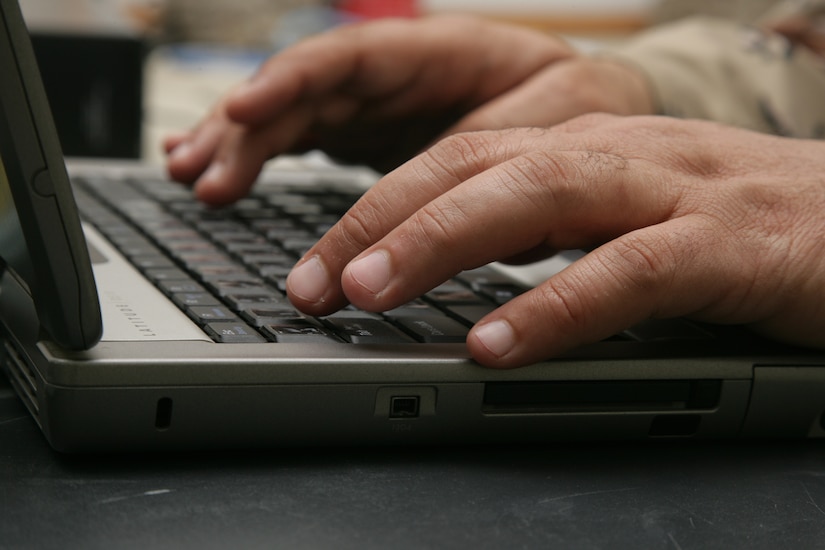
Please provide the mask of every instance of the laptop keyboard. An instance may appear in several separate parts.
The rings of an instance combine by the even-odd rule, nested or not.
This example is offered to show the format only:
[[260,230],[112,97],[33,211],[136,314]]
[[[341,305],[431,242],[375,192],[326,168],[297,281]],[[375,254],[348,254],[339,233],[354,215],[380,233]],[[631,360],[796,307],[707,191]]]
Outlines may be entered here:
[[443,343],[463,342],[470,327],[486,314],[526,289],[489,267],[465,272],[411,303],[382,314],[370,313],[351,307],[324,318],[307,317],[294,309],[285,294],[285,280],[294,263],[324,234],[357,199],[358,195],[336,190],[335,186],[260,185],[254,194],[226,208],[214,209],[197,202],[187,188],[162,180],[130,180],[85,178],[74,180],[75,197],[83,219],[94,226],[149,279],[216,342],[231,343],[278,342],[333,342],[358,344]]
[[[74,193],[82,218],[96,227],[121,253],[217,343],[349,343],[354,344],[463,343],[470,328],[485,315],[527,289],[504,274],[488,267],[465,271],[412,302],[379,315],[349,307],[325,318],[304,316],[293,307],[285,295],[285,280],[295,262],[329,229],[358,198],[358,194],[341,191],[334,183],[309,186],[269,183],[257,186],[253,194],[224,209],[209,208],[196,200],[189,189],[165,180],[93,178],[75,178]],[[608,339],[616,342],[712,339],[712,334],[686,320],[646,321]]]

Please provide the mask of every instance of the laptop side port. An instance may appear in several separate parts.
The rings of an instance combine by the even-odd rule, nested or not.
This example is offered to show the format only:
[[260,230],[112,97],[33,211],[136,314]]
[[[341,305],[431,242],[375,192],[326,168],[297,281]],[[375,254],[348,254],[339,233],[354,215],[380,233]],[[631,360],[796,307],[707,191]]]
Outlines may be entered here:
[[398,418],[405,419],[416,418],[419,416],[420,406],[420,397],[416,395],[410,395],[408,396],[392,396],[390,399],[389,418]]
[[377,389],[374,416],[395,420],[413,420],[424,417],[434,416],[436,411],[436,398],[437,392],[435,387],[427,386],[385,386]]

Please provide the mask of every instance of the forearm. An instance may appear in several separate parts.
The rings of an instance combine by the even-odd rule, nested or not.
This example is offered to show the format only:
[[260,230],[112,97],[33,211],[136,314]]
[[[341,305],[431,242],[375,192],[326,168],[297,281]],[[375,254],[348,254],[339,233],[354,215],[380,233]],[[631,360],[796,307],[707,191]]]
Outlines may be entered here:
[[607,54],[637,66],[648,78],[658,111],[663,114],[685,118],[707,119],[768,133],[807,138],[825,138],[825,60],[807,48],[792,44],[784,37],[720,19],[699,17],[656,28],[641,35],[629,43]]

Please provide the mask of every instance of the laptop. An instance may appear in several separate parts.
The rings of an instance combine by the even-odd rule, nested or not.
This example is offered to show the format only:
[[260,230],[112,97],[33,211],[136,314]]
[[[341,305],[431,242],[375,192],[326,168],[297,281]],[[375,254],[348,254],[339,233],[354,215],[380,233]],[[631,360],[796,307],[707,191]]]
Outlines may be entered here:
[[[61,452],[150,451],[325,445],[380,445],[762,437],[825,437],[825,357],[817,352],[776,345],[733,327],[719,328],[677,320],[646,323],[554,359],[515,370],[489,370],[471,361],[463,342],[468,329],[479,317],[526,289],[521,282],[493,265],[461,274],[406,306],[378,315],[350,308],[324,319],[302,317],[285,298],[282,283],[292,264],[358,197],[373,176],[364,170],[335,166],[268,169],[250,197],[229,208],[214,210],[197,203],[186,188],[166,181],[159,169],[134,163],[68,162],[64,161],[17,0],[0,0],[0,334],[3,370],[52,446]],[[576,257],[562,255],[554,260],[561,269]]]

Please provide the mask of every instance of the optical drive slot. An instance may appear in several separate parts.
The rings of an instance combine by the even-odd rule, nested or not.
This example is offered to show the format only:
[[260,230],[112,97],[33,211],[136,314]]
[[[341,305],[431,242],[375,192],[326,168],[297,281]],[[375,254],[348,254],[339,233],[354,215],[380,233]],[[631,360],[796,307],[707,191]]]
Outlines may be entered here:
[[671,411],[713,409],[718,404],[722,385],[720,380],[621,380],[617,381],[544,381],[522,382],[489,382],[485,384],[483,412],[489,414],[559,413],[586,412]]

